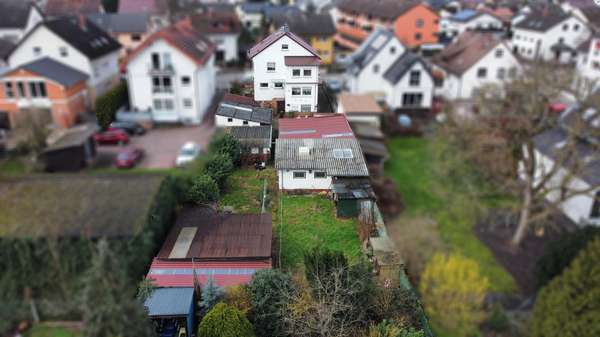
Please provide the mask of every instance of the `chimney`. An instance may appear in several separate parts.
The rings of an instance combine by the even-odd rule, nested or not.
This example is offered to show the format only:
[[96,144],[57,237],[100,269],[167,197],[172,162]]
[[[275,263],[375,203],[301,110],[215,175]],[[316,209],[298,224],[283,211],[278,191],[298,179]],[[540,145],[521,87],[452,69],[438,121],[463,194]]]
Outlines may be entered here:
[[87,30],[87,20],[85,16],[86,15],[80,14],[78,16],[78,23],[79,25],[84,31]]

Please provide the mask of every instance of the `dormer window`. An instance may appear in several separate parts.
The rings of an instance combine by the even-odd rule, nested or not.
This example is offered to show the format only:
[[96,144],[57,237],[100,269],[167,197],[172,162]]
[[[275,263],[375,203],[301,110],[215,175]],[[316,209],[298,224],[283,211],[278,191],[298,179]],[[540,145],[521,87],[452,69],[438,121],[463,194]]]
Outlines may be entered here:
[[281,46],[282,51],[287,51],[289,48],[288,44],[282,44],[282,48]]

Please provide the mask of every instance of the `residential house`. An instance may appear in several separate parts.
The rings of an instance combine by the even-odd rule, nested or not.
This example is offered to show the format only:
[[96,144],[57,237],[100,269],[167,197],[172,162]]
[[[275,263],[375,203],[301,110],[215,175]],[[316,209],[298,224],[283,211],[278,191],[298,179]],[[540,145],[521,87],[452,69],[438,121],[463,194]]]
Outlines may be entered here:
[[284,104],[284,111],[289,112],[299,111],[304,112],[316,112],[318,108],[318,92],[320,56],[312,46],[290,31],[286,25],[277,31],[272,33],[248,51],[248,57],[252,60],[254,79],[254,100],[262,101],[278,102],[279,105]]
[[384,112],[371,94],[353,94],[345,92],[338,95],[337,113],[344,114],[350,123],[364,123],[372,125],[378,128],[381,126],[382,119]]
[[301,14],[294,14],[280,15],[273,18],[273,22],[271,26],[271,30],[287,25],[290,30],[311,44],[311,45],[317,52],[321,58],[322,64],[329,64],[333,63],[334,57],[334,37],[336,30],[331,15],[325,13],[321,14],[311,14],[303,13]]
[[116,40],[93,23],[83,17],[75,18],[50,19],[39,24],[29,32],[23,38],[7,57],[10,68],[17,68],[22,65],[44,58],[50,58],[55,60],[88,75],[87,83],[90,94],[90,102],[94,101],[97,96],[102,94],[114,86],[119,80],[119,58],[121,46]]
[[24,1],[0,1],[0,39],[11,41],[12,43],[16,43],[28,32],[32,29],[40,22],[44,20],[44,15],[38,6]]
[[41,110],[46,111],[51,115],[53,123],[66,129],[76,123],[82,114],[86,112],[89,105],[89,100],[86,83],[88,75],[67,65],[46,57],[26,64],[20,65],[5,73],[0,78],[2,84],[0,91],[0,110],[8,113],[11,126],[17,126],[21,123],[20,114],[23,110],[36,111]]
[[411,48],[438,43],[439,15],[425,3],[409,1],[401,2],[390,0],[371,1],[367,0],[343,0],[338,5],[334,15],[337,25],[337,33],[335,39],[339,45],[350,50],[356,50],[361,43],[375,30],[380,28],[393,30],[397,38],[405,45]]
[[193,287],[197,284],[205,285],[210,277],[216,286],[222,287],[246,284],[250,282],[254,273],[259,270],[272,268],[272,221],[270,213],[254,214],[243,214],[215,213],[211,208],[197,207],[183,209],[178,216],[158,254],[153,261],[146,279],[152,279],[156,286],[165,288],[178,287]]
[[587,81],[592,84],[598,84],[600,81],[600,35],[595,35],[589,39],[579,47],[578,54],[578,59],[576,68],[579,77]]
[[279,190],[310,190],[324,191],[331,190],[333,184],[339,179],[357,179],[369,177],[369,173],[358,140],[351,138],[333,137],[335,138],[280,138],[276,140],[275,155],[275,167],[278,173]]
[[577,48],[589,38],[591,34],[590,28],[580,19],[573,15],[557,9],[544,8],[546,9],[533,11],[528,16],[513,26],[512,48],[514,53],[526,59],[533,60],[540,59],[546,61],[556,61],[562,63],[567,63],[575,61],[577,54]]
[[450,41],[467,30],[484,31],[499,31],[503,29],[504,24],[501,18],[498,17],[490,11],[478,11],[470,9],[465,9],[447,18],[441,19],[440,28],[440,35],[443,40]]
[[263,10],[266,4],[262,3],[248,2],[244,2],[236,7],[236,12],[241,23],[245,28],[249,30],[254,31],[258,30],[262,28],[263,20],[264,15]]
[[521,70],[521,66],[518,59],[514,56],[506,43],[501,37],[491,33],[467,31],[458,37],[455,42],[449,45],[438,55],[433,60],[434,66],[443,73],[443,83],[439,89],[439,94],[447,99],[452,100],[458,99],[467,100],[471,99],[483,85],[490,85],[494,84],[501,85],[508,79],[516,77]]
[[239,56],[238,41],[241,30],[241,25],[237,16],[234,12],[213,10],[207,10],[205,12],[189,16],[189,21],[193,29],[207,37],[216,46],[215,57],[215,61],[218,63],[238,61]]
[[150,19],[151,31],[159,30],[170,25],[170,16],[168,0],[119,0],[119,4],[118,13],[122,14],[133,13],[149,13]]
[[92,14],[104,13],[104,9],[101,0],[46,0],[45,13],[48,17],[64,17],[79,16],[81,15],[86,16]]
[[121,58],[127,55],[137,48],[150,34],[149,13],[139,12],[141,13],[105,13],[88,15],[88,19],[90,20],[107,32],[121,44],[123,48],[121,52]]
[[226,93],[219,104],[215,113],[215,126],[220,127],[245,126],[264,126],[272,124],[272,109],[260,107],[252,98],[243,96]]
[[235,126],[226,128],[225,131],[231,135],[240,142],[241,148],[241,160],[243,164],[250,165],[254,164],[258,162],[265,163],[270,159],[272,143],[272,125],[258,126],[247,126]]
[[392,110],[405,109],[417,110],[430,109],[432,102],[434,83],[429,66],[423,58],[407,50],[401,42],[390,30],[378,29],[372,33],[369,37],[351,57],[351,65],[347,68],[350,77],[349,86],[351,94],[372,94],[380,101],[385,102]]
[[[545,200],[558,205],[559,210],[577,225],[600,225],[600,156],[597,150],[600,140],[598,135],[578,129],[569,129],[575,125],[585,125],[595,128],[600,127],[600,118],[594,108],[584,111],[576,107],[571,107],[564,112],[557,126],[538,135],[534,140],[538,165],[536,168],[540,173],[537,179],[541,179],[545,172],[557,171],[544,186],[547,192]],[[563,148],[569,149],[574,148],[581,161],[565,161]],[[580,191],[585,193],[573,193],[573,191]]]
[[197,124],[201,123],[212,101],[215,91],[215,85],[214,46],[206,37],[190,28],[186,20],[175,25],[163,29],[149,36],[128,58],[126,67],[129,86],[130,105],[136,111],[149,112],[155,122],[182,122],[188,124]]

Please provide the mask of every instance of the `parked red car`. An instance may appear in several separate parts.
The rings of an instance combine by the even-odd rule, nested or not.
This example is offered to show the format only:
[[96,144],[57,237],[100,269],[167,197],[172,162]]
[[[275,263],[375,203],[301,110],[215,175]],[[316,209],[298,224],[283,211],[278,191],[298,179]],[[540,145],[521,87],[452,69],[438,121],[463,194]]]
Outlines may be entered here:
[[115,160],[115,166],[118,168],[133,168],[142,158],[144,154],[143,149],[137,148],[131,148],[120,152],[117,156]]
[[105,131],[95,134],[94,138],[98,144],[127,144],[129,141],[129,137],[127,133],[120,129],[110,128]]

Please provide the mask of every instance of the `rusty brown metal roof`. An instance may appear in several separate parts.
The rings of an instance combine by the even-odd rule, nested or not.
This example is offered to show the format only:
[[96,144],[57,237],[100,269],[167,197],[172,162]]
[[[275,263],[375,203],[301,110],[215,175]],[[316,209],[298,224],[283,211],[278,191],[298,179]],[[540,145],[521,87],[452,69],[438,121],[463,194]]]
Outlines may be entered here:
[[184,258],[200,260],[263,259],[271,257],[272,229],[272,219],[270,214],[236,214],[216,213],[210,209],[202,207],[191,207],[183,210],[179,215],[176,222],[164,243],[158,255],[159,259],[168,259],[183,228],[192,227],[197,229],[188,251]]

